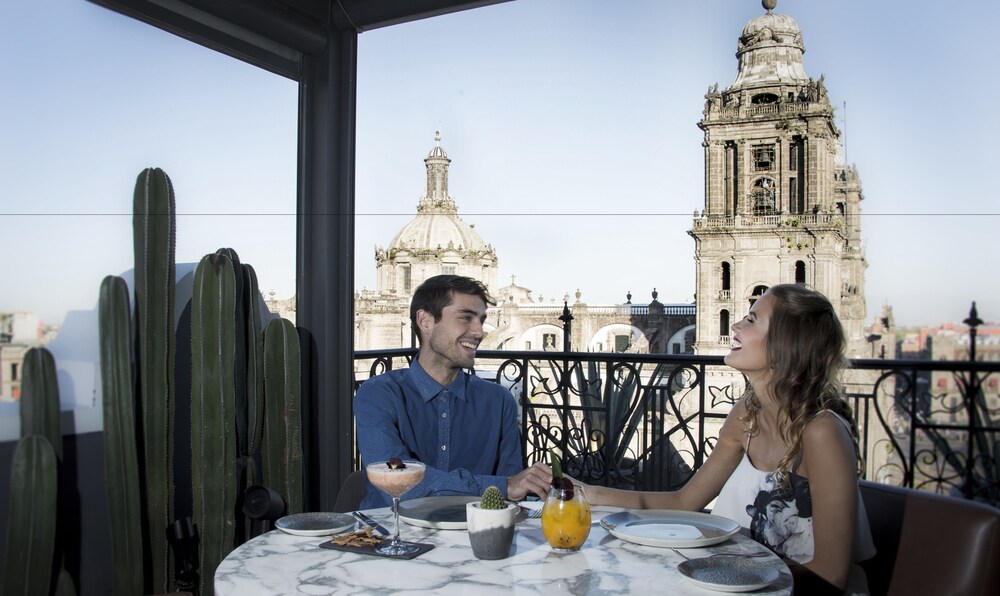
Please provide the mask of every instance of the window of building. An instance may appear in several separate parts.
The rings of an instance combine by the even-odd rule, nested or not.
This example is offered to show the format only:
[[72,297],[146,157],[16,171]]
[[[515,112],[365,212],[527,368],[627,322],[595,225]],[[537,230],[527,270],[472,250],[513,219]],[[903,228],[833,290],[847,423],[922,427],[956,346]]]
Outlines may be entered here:
[[727,309],[723,309],[720,313],[719,322],[720,328],[719,335],[723,337],[728,337],[730,334],[730,313]]
[[453,264],[442,264],[442,274],[447,275],[454,275],[457,267]]
[[681,354],[682,352],[682,347],[680,343],[674,342],[672,345],[672,354]]
[[796,173],[799,169],[800,153],[802,149],[802,144],[799,140],[795,140],[790,144],[789,159],[789,170]]
[[756,146],[752,148],[753,166],[755,171],[772,171],[775,157],[775,149],[773,145],[765,145],[763,146]]
[[763,285],[756,286],[751,294],[749,301],[751,307],[756,301],[759,298],[767,291],[768,287]]
[[13,381],[17,381],[18,379],[18,363],[12,363],[11,366],[11,380]]
[[411,292],[411,286],[412,282],[411,277],[411,267],[408,263],[400,266],[400,270],[402,286],[402,292],[407,293]]
[[532,345],[531,341],[525,341],[525,350],[530,350],[532,349]]
[[806,283],[806,272],[805,263],[802,261],[797,261],[795,264],[795,283],[802,284]]
[[773,215],[775,211],[775,188],[774,181],[767,177],[756,180],[752,191],[753,211],[754,215],[764,216],[769,215]]
[[549,351],[556,350],[556,334],[545,333],[543,336],[543,350]]
[[802,198],[799,187],[799,182],[796,177],[789,178],[788,197],[788,204],[790,212],[796,214],[800,214],[804,212],[804,205],[802,202]]
[[755,105],[764,104],[770,104],[778,102],[778,95],[771,93],[761,93],[751,97],[751,104]]
[[729,291],[731,288],[730,284],[731,282],[730,264],[727,262],[723,262],[722,265],[722,279],[721,279],[723,291]]
[[615,352],[624,352],[630,347],[631,343],[631,335],[615,335]]

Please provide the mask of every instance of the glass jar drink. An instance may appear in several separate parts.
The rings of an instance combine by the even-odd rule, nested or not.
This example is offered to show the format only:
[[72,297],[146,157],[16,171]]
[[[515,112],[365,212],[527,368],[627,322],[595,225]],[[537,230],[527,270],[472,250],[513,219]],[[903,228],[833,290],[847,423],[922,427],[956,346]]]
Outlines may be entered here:
[[590,505],[581,486],[576,486],[571,489],[563,489],[551,488],[542,509],[541,522],[543,533],[553,550],[557,552],[572,552],[580,549],[589,535],[592,521]]

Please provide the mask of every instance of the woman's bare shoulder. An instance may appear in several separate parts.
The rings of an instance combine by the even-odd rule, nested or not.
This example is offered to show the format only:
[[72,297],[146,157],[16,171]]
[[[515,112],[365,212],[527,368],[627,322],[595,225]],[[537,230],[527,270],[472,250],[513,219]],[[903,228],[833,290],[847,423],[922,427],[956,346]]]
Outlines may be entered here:
[[845,420],[835,413],[829,410],[824,410],[815,415],[806,422],[801,434],[803,445],[807,451],[819,449],[825,446],[833,446],[850,447],[853,451],[853,438]]

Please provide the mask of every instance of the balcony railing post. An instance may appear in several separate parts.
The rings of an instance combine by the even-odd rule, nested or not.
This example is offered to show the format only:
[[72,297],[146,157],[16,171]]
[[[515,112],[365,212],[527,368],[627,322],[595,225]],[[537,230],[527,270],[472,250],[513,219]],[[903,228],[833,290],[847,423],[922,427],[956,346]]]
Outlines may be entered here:
[[[968,372],[964,398],[967,416],[968,429],[967,434],[967,453],[965,468],[964,496],[969,499],[973,498],[977,489],[974,474],[974,464],[978,459],[975,452],[977,435],[976,429],[980,426],[977,407],[979,394],[979,377],[976,370],[972,369]],[[978,316],[975,300],[973,301],[968,318],[963,321],[969,328],[970,348],[969,347],[970,362],[974,365],[976,361],[976,343],[977,329],[983,322]]]
[[569,308],[568,307],[568,302],[564,300],[564,309],[562,314],[559,318],[563,323],[563,351],[568,353],[571,349],[571,333],[573,317]]

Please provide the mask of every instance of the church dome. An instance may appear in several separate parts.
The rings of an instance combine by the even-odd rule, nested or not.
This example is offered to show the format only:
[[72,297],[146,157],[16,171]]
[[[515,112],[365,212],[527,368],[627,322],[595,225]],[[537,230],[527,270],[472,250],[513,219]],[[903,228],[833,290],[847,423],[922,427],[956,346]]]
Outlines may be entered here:
[[739,71],[731,88],[768,86],[773,85],[800,85],[808,82],[802,62],[802,57],[805,51],[802,39],[802,32],[794,19],[790,16],[771,12],[776,4],[776,0],[764,0],[763,4],[768,12],[749,21],[745,26],[738,42]]
[[439,212],[437,213],[420,213],[399,231],[389,245],[389,249],[415,251],[442,249],[451,249],[467,251],[486,251],[487,247],[479,234],[468,224],[460,219],[456,213]]

